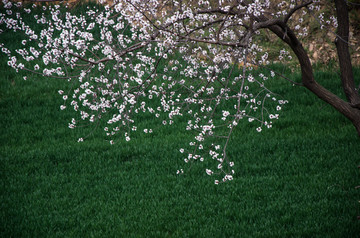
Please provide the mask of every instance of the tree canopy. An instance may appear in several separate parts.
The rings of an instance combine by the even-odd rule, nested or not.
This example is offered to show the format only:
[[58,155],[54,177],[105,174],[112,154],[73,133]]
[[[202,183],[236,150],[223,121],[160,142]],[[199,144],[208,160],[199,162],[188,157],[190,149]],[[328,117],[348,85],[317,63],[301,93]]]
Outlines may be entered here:
[[[99,125],[100,120],[105,122],[104,130],[112,145],[119,134],[128,141],[136,130],[150,134],[154,128],[136,128],[137,114],[147,113],[157,118],[165,125],[172,125],[179,117],[187,120],[185,129],[191,136],[188,146],[180,149],[186,163],[197,160],[202,161],[208,158],[216,163],[212,168],[206,168],[206,173],[221,175],[222,179],[216,179],[215,183],[232,180],[234,162],[226,154],[231,135],[238,124],[245,122],[256,123],[257,132],[272,127],[272,121],[279,119],[279,112],[288,101],[273,93],[267,82],[283,76],[271,68],[271,63],[295,61],[301,72],[301,81],[287,78],[291,83],[305,87],[349,119],[360,136],[360,102],[359,89],[355,84],[349,47],[349,6],[353,3],[343,0],[324,3],[320,1],[221,0],[217,1],[194,0],[119,0],[103,5],[84,5],[82,11],[71,11],[65,6],[56,5],[42,6],[42,11],[37,11],[35,6],[23,6],[19,3],[3,0],[4,11],[0,14],[1,34],[23,31],[23,38],[18,39],[19,48],[13,52],[6,47],[9,42],[0,42],[1,51],[8,56],[8,65],[17,71],[24,70],[32,74],[67,80],[72,84],[71,91],[58,90],[64,100],[61,110],[72,108],[77,114],[68,125],[71,129],[87,124]],[[310,36],[313,24],[334,37],[341,76],[341,80],[346,99],[332,93],[316,81],[310,56],[302,43]],[[284,47],[278,52],[270,51],[273,37],[281,40]],[[36,24],[28,24],[30,16]],[[332,4],[336,10],[332,16]]]

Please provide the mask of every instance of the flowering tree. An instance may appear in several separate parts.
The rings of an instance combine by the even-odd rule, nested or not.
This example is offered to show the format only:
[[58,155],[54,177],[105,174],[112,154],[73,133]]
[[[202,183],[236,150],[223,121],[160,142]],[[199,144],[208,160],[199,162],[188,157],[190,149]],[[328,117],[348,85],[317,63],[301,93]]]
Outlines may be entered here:
[[[119,134],[129,141],[134,130],[152,134],[152,128],[137,128],[136,119],[138,114],[147,113],[157,118],[165,125],[172,125],[178,117],[186,118],[187,122],[185,129],[192,136],[188,146],[180,149],[186,163],[208,159],[215,162],[213,168],[206,168],[206,174],[222,176],[215,184],[233,179],[233,163],[226,153],[230,137],[235,127],[243,121],[257,123],[256,129],[259,133],[264,128],[272,128],[272,120],[279,118],[278,112],[287,101],[274,94],[266,85],[267,80],[281,76],[266,65],[275,60],[285,61],[293,60],[291,54],[295,55],[302,73],[302,83],[291,82],[304,86],[320,98],[331,105],[351,121],[360,135],[360,97],[355,85],[349,50],[349,22],[347,0],[334,0],[336,8],[336,17],[331,16],[327,19],[321,11],[322,2],[298,0],[283,1],[255,0],[222,0],[216,1],[196,0],[118,0],[108,5],[88,7],[86,11],[75,14],[62,5],[44,6],[40,13],[29,7],[3,0],[4,11],[0,14],[1,34],[19,31],[25,33],[17,50],[11,51],[5,42],[0,43],[1,50],[9,57],[8,65],[16,70],[24,70],[34,74],[67,80],[73,85],[70,91],[58,90],[64,100],[61,110],[71,108],[79,114],[70,121],[69,128],[73,129],[82,124],[100,125],[104,120],[104,130],[112,145]],[[320,27],[335,34],[342,84],[348,101],[343,100],[319,84],[315,79],[308,54],[301,43],[309,34],[308,18],[314,20]],[[285,47],[274,60],[264,44],[264,32],[271,32],[283,41]],[[37,24],[30,24],[25,21],[27,15],[32,15]],[[80,143],[85,138],[79,138]]]

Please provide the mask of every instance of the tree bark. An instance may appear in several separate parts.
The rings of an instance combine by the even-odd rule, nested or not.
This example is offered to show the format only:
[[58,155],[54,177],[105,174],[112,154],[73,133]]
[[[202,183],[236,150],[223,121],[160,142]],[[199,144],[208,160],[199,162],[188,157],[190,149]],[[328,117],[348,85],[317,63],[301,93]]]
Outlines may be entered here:
[[337,14],[338,28],[336,40],[336,45],[338,56],[340,68],[342,85],[346,96],[351,105],[360,109],[360,98],[359,94],[356,90],[354,79],[350,54],[348,44],[349,46],[349,24],[348,7],[345,0],[335,0],[336,12]]

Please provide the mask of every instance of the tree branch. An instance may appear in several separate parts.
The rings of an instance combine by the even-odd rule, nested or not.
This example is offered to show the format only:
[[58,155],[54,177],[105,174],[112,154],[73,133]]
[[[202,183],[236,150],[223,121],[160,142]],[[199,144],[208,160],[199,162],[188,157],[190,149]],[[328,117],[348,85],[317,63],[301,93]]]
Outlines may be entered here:
[[313,1],[312,0],[307,2],[306,2],[302,4],[295,6],[285,17],[283,21],[286,24],[293,14],[298,10],[309,5],[313,3]]

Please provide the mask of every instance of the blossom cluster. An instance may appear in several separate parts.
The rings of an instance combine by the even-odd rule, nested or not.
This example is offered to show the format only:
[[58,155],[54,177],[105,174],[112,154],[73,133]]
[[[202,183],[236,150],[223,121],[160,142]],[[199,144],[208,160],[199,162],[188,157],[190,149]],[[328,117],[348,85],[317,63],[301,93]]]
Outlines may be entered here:
[[[271,25],[271,19],[281,20],[292,16],[292,9],[296,9],[303,1],[293,0],[276,4],[268,0],[260,1],[233,1],[221,0],[216,3],[202,0],[185,4],[181,1],[139,0],[117,0],[111,5],[89,7],[81,14],[74,13],[59,5],[44,6],[40,12],[35,5],[31,8],[23,7],[8,0],[2,0],[6,11],[0,14],[1,35],[11,32],[22,32],[24,37],[20,41],[19,48],[13,52],[7,48],[5,42],[0,42],[1,51],[8,56],[8,65],[16,70],[24,70],[36,74],[68,81],[73,86],[68,90],[60,89],[59,93],[65,102],[60,106],[60,110],[73,109],[77,114],[68,124],[69,128],[74,129],[80,125],[98,125],[103,120],[104,133],[109,137],[109,143],[114,144],[119,134],[127,141],[131,140],[131,134],[136,132],[153,133],[153,128],[137,129],[136,114],[147,113],[159,119],[162,125],[172,125],[178,116],[187,118],[185,129],[191,139],[187,145],[180,149],[184,156],[185,164],[209,159],[215,163],[213,168],[206,168],[206,174],[223,176],[215,181],[216,184],[234,179],[234,163],[226,154],[231,135],[239,123],[246,122],[256,123],[255,130],[260,133],[264,128],[271,128],[274,120],[279,119],[279,112],[287,101],[279,98],[265,86],[267,81],[277,77],[273,70],[266,73],[258,68],[270,64],[269,53],[261,46],[260,31]],[[302,22],[301,17],[295,24],[294,31],[304,35],[308,28],[300,27]],[[278,56],[279,60],[292,58],[289,52],[283,48]],[[26,15],[32,15],[38,27],[34,28],[24,20]],[[86,136],[78,139],[79,143],[85,140]],[[184,169],[179,169],[177,173],[182,173]]]

